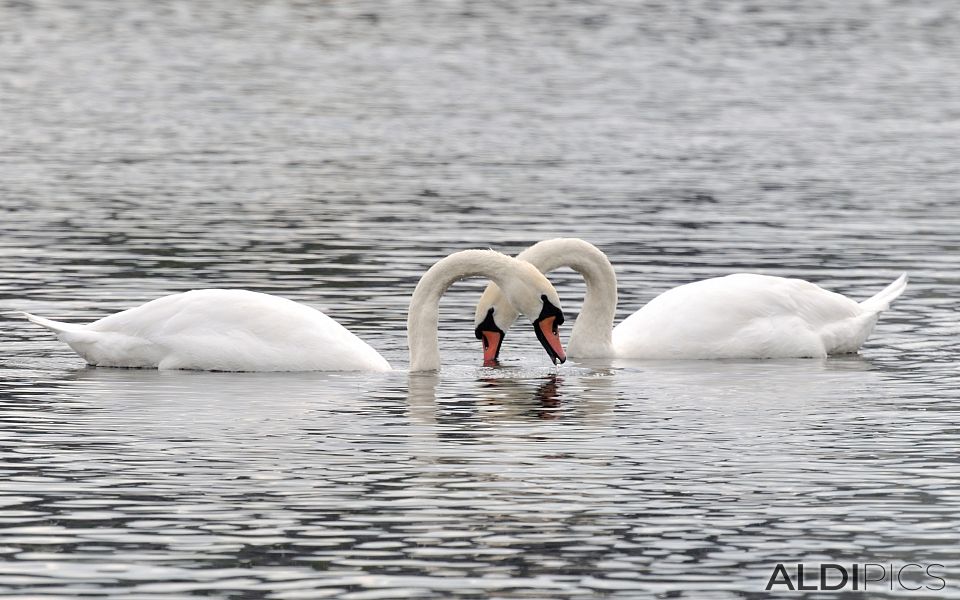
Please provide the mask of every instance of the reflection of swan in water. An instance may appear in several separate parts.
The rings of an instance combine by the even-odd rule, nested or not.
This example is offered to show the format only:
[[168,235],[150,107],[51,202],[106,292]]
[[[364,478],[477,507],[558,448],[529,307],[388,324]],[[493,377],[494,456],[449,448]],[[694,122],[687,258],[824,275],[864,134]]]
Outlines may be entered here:
[[[243,290],[204,289],[169,295],[87,324],[63,323],[23,313],[32,322],[51,330],[90,364],[102,366],[229,371],[390,371],[390,365],[378,352],[327,315],[306,305],[272,295]],[[422,276],[411,297],[407,325],[411,371],[439,369],[438,314],[441,297],[454,282],[467,277],[482,276],[496,281],[518,311],[530,318],[539,341],[555,363],[566,359],[556,330],[563,320],[559,299],[553,286],[535,267],[492,250],[465,250],[439,260]]]
[[[707,415],[719,409],[735,420],[750,421],[756,408],[765,407],[780,410],[820,403],[827,406],[862,396],[863,390],[882,386],[881,375],[869,360],[858,355],[827,360],[777,359],[760,362],[747,359],[733,359],[713,361],[606,359],[583,360],[577,369],[553,376],[521,369],[498,369],[496,379],[487,378],[489,371],[475,371],[472,380],[458,373],[447,373],[442,377],[435,373],[411,374],[407,379],[410,419],[414,424],[431,426],[431,435],[443,432],[467,438],[485,437],[490,433],[476,430],[477,422],[491,424],[530,421],[551,418],[581,423],[585,426],[608,425],[617,418],[618,406],[626,413],[637,411],[691,411]],[[704,423],[700,417],[691,416],[692,423]]]
[[55,387],[56,391],[42,395],[45,404],[60,413],[65,406],[71,414],[84,414],[81,431],[95,438],[99,432],[136,444],[170,439],[189,440],[214,446],[235,442],[237,453],[276,453],[276,446],[310,452],[317,446],[313,434],[330,434],[350,430],[358,421],[378,425],[403,415],[407,409],[401,399],[371,398],[366,392],[372,383],[383,390],[396,389],[403,381],[407,373],[398,372],[372,377],[369,373],[337,372],[266,373],[213,373],[198,371],[169,371],[84,368],[64,373],[63,377],[44,383],[43,389]]
[[409,404],[412,418],[416,423],[436,423],[455,416],[452,421],[477,418],[483,421],[507,421],[535,419],[581,419],[590,422],[607,416],[618,393],[611,391],[611,370],[586,371],[579,375],[568,371],[561,375],[554,373],[540,374],[518,369],[513,377],[510,369],[499,369],[496,377],[482,370],[477,377],[465,385],[463,378],[441,380],[435,373],[411,374],[408,379]]
[[[402,473],[423,472],[457,481],[467,476],[480,481],[549,481],[564,474],[591,477],[614,457],[629,457],[637,464],[695,464],[677,456],[684,451],[700,454],[717,445],[729,454],[739,443],[754,454],[768,447],[778,449],[775,439],[797,435],[828,444],[830,437],[816,432],[834,427],[874,448],[877,434],[887,431],[875,417],[888,407],[901,405],[905,386],[861,357],[826,361],[797,360],[696,362],[692,361],[599,361],[590,368],[565,368],[560,376],[549,377],[549,370],[455,368],[439,373],[396,373],[379,376],[345,373],[254,374],[229,375],[176,371],[169,372],[84,369],[71,378],[54,381],[58,389],[23,405],[46,412],[43,419],[74,448],[88,448],[90,463],[126,455],[162,456],[165,463],[216,463],[218,472],[247,477],[251,470],[274,476],[302,469],[319,475],[332,461],[345,466],[345,473],[367,460],[392,464]],[[793,438],[776,460],[803,460],[807,445]],[[865,425],[856,418],[867,414]],[[24,427],[36,428],[35,419]]]
[[[550,374],[539,382],[530,399],[526,402],[521,404],[527,404],[532,410],[534,415],[542,419],[556,419],[560,417],[560,411],[554,409],[561,408],[561,397],[560,388],[564,379],[556,374]],[[498,378],[481,378],[477,381],[483,384],[482,391],[497,392],[506,385],[505,382],[511,381]]]
[[561,396],[558,390],[563,379],[553,374],[537,389],[534,398],[544,409],[558,408],[561,403]]
[[[571,477],[586,482],[604,472],[617,472],[616,477],[645,477],[645,473],[674,473],[661,479],[668,488],[679,480],[692,481],[730,473],[714,459],[730,464],[764,463],[767,459],[784,462],[809,460],[811,445],[829,445],[831,427],[844,429],[844,435],[861,438],[867,447],[874,446],[875,424],[861,426],[849,416],[876,413],[878,404],[891,403],[902,392],[861,356],[835,360],[779,359],[761,362],[750,360],[686,361],[629,361],[621,359],[593,359],[554,377],[524,369],[475,370],[470,379],[451,372],[408,375],[409,452],[434,478],[448,477],[456,486],[467,476],[493,488],[562,490]],[[631,465],[629,475],[616,465]]]

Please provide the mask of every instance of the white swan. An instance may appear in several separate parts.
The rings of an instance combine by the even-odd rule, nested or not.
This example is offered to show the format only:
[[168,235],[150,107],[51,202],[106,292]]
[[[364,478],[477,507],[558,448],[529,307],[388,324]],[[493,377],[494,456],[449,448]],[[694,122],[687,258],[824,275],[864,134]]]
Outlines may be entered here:
[[[908,280],[905,274],[877,294],[861,303],[802,280],[752,274],[735,274],[691,283],[667,290],[613,328],[617,299],[616,273],[606,256],[594,246],[580,239],[564,238],[541,241],[517,255],[546,273],[566,265],[584,276],[587,289],[582,309],[574,325],[567,349],[568,355],[583,358],[612,357],[654,359],[769,358],[814,357],[856,352],[872,331],[880,312],[902,293]],[[477,307],[478,335],[484,335],[484,357],[487,362],[496,360],[504,334],[518,314],[494,284],[488,286]]]
[[[378,352],[324,313],[305,305],[272,295],[243,290],[205,289],[170,295],[84,325],[58,322],[22,312],[31,321],[50,329],[91,365],[122,367],[232,371],[303,371],[390,370],[390,365]],[[520,312],[531,317],[537,334],[554,363],[566,360],[556,328],[564,321],[557,293],[548,280],[530,264],[490,250],[468,250],[452,254],[433,265],[420,280],[412,296],[408,316],[408,339],[412,372],[440,368],[437,331],[439,300],[448,287],[461,278],[483,276],[494,280]]]

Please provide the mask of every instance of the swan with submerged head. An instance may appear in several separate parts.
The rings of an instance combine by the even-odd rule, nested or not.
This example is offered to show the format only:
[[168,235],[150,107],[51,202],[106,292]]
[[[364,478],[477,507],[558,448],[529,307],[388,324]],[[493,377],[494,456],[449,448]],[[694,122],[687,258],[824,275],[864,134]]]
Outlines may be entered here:
[[[682,285],[661,294],[613,328],[617,304],[617,283],[614,269],[604,253],[588,242],[573,237],[540,241],[517,256],[547,273],[566,265],[585,277],[586,293],[581,312],[575,322],[567,348],[568,356],[585,358],[688,359],[743,358],[804,358],[856,352],[873,330],[879,315],[905,290],[907,279],[905,274],[872,297],[860,303],[804,280],[753,274],[735,274]],[[490,284],[482,295],[476,310],[477,336],[484,340],[484,362],[495,362],[505,333],[517,317],[517,311],[495,284]]]
[[[23,313],[30,321],[50,329],[91,365],[99,366],[228,371],[389,371],[391,365],[374,349],[327,315],[306,305],[272,295],[243,290],[203,289],[166,296],[84,325],[59,322]],[[529,317],[543,346],[554,362],[566,360],[556,328],[564,321],[558,295],[546,277],[532,265],[491,250],[465,250],[438,261],[422,276],[411,298],[407,324],[411,372],[439,369],[438,328],[439,299],[455,281],[473,276],[491,278],[517,311]]]

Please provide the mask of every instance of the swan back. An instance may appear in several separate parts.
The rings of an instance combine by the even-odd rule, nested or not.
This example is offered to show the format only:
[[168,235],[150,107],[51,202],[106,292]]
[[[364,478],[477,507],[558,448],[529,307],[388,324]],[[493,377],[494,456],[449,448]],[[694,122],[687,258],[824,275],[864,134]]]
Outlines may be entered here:
[[245,290],[205,289],[165,296],[137,307],[108,316],[87,325],[68,325],[54,322],[38,323],[53,330],[90,364],[105,366],[237,371],[390,370],[390,365],[376,351],[327,315],[308,306],[280,297]]
[[617,357],[665,359],[825,357],[830,354],[855,352],[870,334],[877,319],[877,313],[869,303],[866,307],[847,297],[824,289],[804,280],[753,274],[735,274],[686,284],[662,293],[617,326],[612,335]]

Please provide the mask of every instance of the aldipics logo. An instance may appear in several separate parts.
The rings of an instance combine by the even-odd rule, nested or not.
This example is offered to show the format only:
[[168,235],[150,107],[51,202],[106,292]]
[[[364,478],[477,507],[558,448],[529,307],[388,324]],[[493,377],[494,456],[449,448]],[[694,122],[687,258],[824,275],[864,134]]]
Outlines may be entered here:
[[945,570],[945,565],[934,563],[928,564],[908,563],[899,565],[894,563],[856,563],[843,565],[834,563],[822,563],[815,565],[777,563],[765,587],[765,591],[838,591],[842,590],[863,591],[878,591],[883,590],[896,591],[943,590],[947,583],[945,578],[941,576]]

